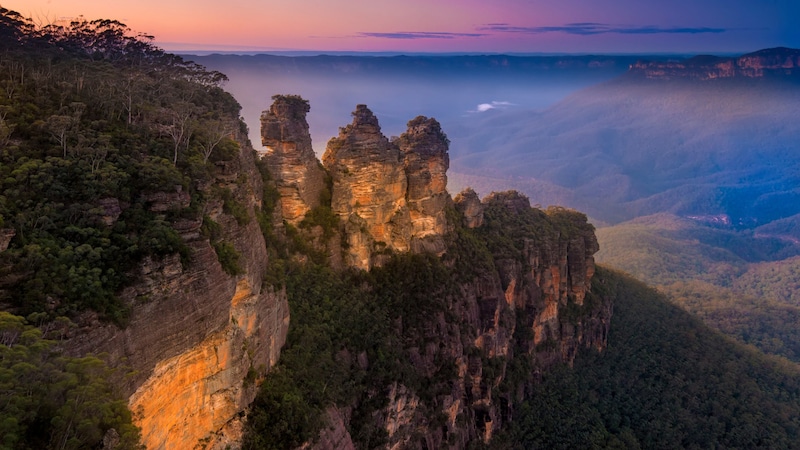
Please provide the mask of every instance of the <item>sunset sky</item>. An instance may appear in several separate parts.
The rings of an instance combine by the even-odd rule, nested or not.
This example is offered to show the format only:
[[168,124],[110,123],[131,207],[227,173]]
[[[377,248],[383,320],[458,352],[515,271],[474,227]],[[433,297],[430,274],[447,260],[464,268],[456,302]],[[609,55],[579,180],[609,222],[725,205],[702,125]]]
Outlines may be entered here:
[[168,50],[226,50],[230,51],[283,50],[449,52],[686,52],[743,52],[777,46],[800,47],[800,0],[401,0],[116,0],[12,0],[0,4],[42,23],[83,15],[86,19],[107,18],[120,20],[136,31],[155,35],[157,44]]

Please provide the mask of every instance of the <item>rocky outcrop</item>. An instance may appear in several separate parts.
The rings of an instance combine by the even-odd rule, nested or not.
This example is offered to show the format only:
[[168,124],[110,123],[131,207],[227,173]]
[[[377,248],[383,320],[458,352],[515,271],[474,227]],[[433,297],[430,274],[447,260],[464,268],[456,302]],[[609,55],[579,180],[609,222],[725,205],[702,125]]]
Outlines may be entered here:
[[408,123],[408,130],[392,143],[381,132],[378,120],[365,105],[358,105],[353,114],[353,123],[340,129],[340,136],[330,139],[322,161],[332,178],[332,210],[344,222],[344,237],[347,243],[346,263],[351,266],[367,269],[380,262],[381,254],[386,250],[442,253],[446,247],[443,238],[448,229],[445,210],[452,200],[446,190],[446,171],[449,166],[448,146],[449,142],[435,119],[417,117]]
[[16,231],[12,228],[0,228],[0,252],[5,251],[8,247],[11,241],[16,234]]
[[261,120],[261,129],[262,143],[266,148],[265,158],[272,176],[275,177],[278,190],[281,196],[281,210],[283,218],[290,223],[295,224],[304,218],[305,214],[320,203],[320,195],[325,187],[325,175],[313,151],[306,115],[310,109],[308,102],[296,96],[273,96],[274,101],[269,110],[262,113]]
[[710,56],[699,56],[681,61],[660,61],[656,62],[644,61],[637,62],[630,67],[629,74],[643,78],[660,80],[681,79],[706,80],[741,78],[790,77],[800,77],[800,50],[785,48],[773,48],[747,54],[737,58],[726,58]]
[[464,226],[471,228],[475,228],[481,226],[483,223],[483,215],[484,207],[478,195],[473,189],[468,187],[456,196],[454,199],[455,206],[464,217],[465,221]]
[[[241,136],[242,148],[238,160],[230,161],[209,189],[205,215],[220,225],[223,239],[238,251],[242,275],[232,276],[224,271],[210,242],[200,231],[202,220],[180,219],[172,225],[191,249],[192,261],[182,261],[179,255],[145,259],[131,276],[136,281],[122,292],[121,297],[131,310],[130,322],[123,328],[97,320],[93,314],[87,312],[78,322],[80,327],[65,345],[70,353],[80,355],[88,353],[106,354],[112,366],[130,368],[131,372],[118,381],[142,430],[143,442],[148,449],[175,448],[221,448],[237,440],[237,417],[252,401],[256,392],[256,383],[277,360],[288,330],[289,312],[285,293],[264,285],[263,280],[269,260],[264,239],[254,215],[254,206],[261,204],[261,178],[255,167],[253,150]],[[150,194],[146,200],[153,211],[189,204],[185,190]],[[247,209],[249,220],[242,221],[224,212],[223,201],[210,194],[213,189],[229,190],[233,198]]]
[[356,448],[348,431],[348,427],[349,415],[347,410],[331,407],[326,412],[326,418],[327,427],[323,428],[318,437],[313,443],[308,443],[302,446],[300,450],[355,450]]
[[402,156],[398,147],[387,139],[382,133],[377,119],[365,105],[358,105],[353,114],[353,123],[340,129],[340,134],[328,142],[322,161],[332,179],[332,191],[331,208],[346,226],[345,235],[348,245],[345,261],[347,265],[368,269],[373,266],[373,253],[380,247],[403,251],[409,251],[411,240],[411,219],[406,197],[408,182],[402,163]]
[[[461,291],[450,307],[459,318],[456,324],[447,324],[445,317],[437,318],[439,325],[421,340],[437,344],[419,349],[409,357],[418,371],[432,371],[436,361],[455,359],[458,373],[450,394],[436,400],[447,419],[445,431],[428,426],[420,426],[420,417],[406,421],[406,427],[401,427],[389,420],[391,411],[386,412],[386,430],[397,429],[395,443],[415,433],[425,437],[399,448],[422,448],[421,441],[429,448],[465,448],[469,442],[477,440],[489,441],[502,425],[512,420],[515,408],[523,401],[525,388],[536,381],[538,376],[558,364],[572,364],[580,348],[602,349],[606,346],[611,314],[611,303],[590,294],[590,282],[594,272],[593,254],[599,250],[593,229],[584,215],[566,210],[553,210],[546,214],[532,210],[527,198],[513,191],[486,196],[481,205],[496,223],[500,217],[519,215],[536,218],[528,223],[539,228],[535,234],[513,236],[522,240],[522,249],[514,255],[496,251],[493,255],[495,270],[479,271],[477,277],[461,285]],[[414,393],[405,393],[400,388],[390,402],[390,407],[406,410],[415,400]],[[522,381],[508,371],[512,365],[528,367],[530,371]]]
[[446,207],[451,204],[451,198],[446,189],[447,183],[446,171],[449,167],[448,140],[436,119],[419,116],[407,123],[408,129],[396,142],[403,155],[403,164],[408,182],[406,198],[411,220],[412,250],[417,252],[426,251],[441,254],[445,249],[444,236],[449,229],[446,214]]

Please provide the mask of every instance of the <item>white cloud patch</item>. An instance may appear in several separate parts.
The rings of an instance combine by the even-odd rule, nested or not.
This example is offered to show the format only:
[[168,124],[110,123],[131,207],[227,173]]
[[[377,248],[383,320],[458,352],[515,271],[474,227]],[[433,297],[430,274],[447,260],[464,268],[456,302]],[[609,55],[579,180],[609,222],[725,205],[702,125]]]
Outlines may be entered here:
[[482,103],[477,105],[476,109],[468,112],[479,113],[484,112],[495,109],[504,109],[510,106],[513,106],[513,103],[505,101],[493,101],[489,103]]

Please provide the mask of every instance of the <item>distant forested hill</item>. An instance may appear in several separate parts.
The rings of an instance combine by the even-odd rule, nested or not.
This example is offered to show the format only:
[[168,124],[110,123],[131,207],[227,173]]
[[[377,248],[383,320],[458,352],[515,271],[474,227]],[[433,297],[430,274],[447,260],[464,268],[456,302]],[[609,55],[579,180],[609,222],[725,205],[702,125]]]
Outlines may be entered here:
[[796,256],[800,249],[794,242],[745,230],[737,231],[712,227],[666,214],[637,218],[611,227],[600,228],[597,232],[601,248],[597,255],[598,261],[616,267],[661,290],[675,303],[696,314],[710,326],[747,344],[751,344],[765,352],[786,357],[800,363],[800,333],[797,328],[800,312],[797,289],[800,284],[800,259]]

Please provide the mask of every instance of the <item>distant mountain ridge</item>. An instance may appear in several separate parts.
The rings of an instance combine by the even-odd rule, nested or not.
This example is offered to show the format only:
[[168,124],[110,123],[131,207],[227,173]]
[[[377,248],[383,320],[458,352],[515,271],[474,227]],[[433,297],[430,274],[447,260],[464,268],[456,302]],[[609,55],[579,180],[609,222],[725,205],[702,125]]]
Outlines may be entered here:
[[640,61],[630,66],[629,75],[660,80],[681,79],[708,80],[734,78],[800,77],[800,50],[782,47],[758,50],[738,57],[720,57],[708,55],[699,55],[683,61]]

